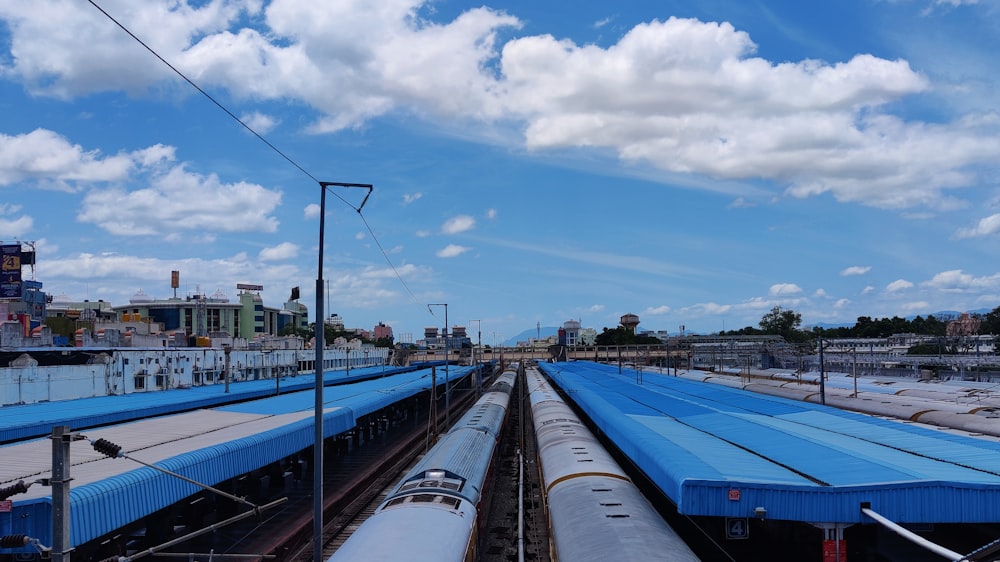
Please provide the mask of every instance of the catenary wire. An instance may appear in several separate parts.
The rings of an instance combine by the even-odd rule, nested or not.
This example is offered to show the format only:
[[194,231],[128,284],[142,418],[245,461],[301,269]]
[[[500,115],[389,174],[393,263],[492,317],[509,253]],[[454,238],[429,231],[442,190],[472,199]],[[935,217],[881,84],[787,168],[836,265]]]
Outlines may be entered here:
[[[151,47],[105,10],[93,0],[88,0],[89,3],[181,78],[272,150],[294,167],[318,184],[322,183],[301,165],[277,147],[236,115],[182,72],[165,59]],[[414,302],[418,303],[416,297],[405,282],[392,262],[380,241],[368,223],[360,207],[356,207],[327,186],[322,186],[322,188],[356,211],[381,252],[397,279],[403,286]]]

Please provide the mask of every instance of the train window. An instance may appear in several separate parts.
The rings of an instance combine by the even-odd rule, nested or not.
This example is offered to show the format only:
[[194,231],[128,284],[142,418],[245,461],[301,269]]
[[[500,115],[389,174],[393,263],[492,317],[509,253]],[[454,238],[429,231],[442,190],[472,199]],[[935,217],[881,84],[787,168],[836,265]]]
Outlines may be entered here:
[[464,479],[449,478],[445,477],[443,471],[428,471],[425,477],[411,480],[400,487],[400,492],[411,490],[417,488],[439,488],[458,491],[462,489],[464,485]]

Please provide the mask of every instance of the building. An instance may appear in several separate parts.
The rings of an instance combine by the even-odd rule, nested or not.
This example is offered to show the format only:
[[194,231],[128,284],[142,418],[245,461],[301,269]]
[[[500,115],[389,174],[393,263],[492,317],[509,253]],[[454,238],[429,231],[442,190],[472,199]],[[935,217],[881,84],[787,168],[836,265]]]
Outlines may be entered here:
[[[26,337],[30,336],[32,330],[41,326],[45,319],[47,299],[45,294],[42,290],[43,284],[33,279],[35,260],[35,252],[34,243],[17,241],[8,243],[0,242],[0,322],[16,322],[20,324],[22,333]],[[29,279],[25,277],[25,268],[28,268]]]
[[563,345],[572,346],[580,345],[579,340],[581,325],[579,321],[575,320],[570,320],[565,322],[559,332],[559,344]]
[[[418,347],[429,349],[445,349],[446,340],[446,335],[439,335],[438,327],[425,327],[424,338],[415,342]],[[471,339],[466,336],[466,328],[463,326],[452,326],[451,330],[451,334],[447,336],[447,343],[448,349],[459,349],[472,346]]]
[[162,300],[155,299],[140,290],[130,300],[129,304],[111,307],[119,321],[127,325],[145,324],[159,324],[161,331],[212,338],[239,338],[249,340],[256,340],[280,335],[287,327],[304,328],[308,326],[308,307],[296,301],[286,302],[282,308],[265,307],[260,294],[262,286],[238,284],[237,302],[231,302],[228,296],[220,290],[210,295],[195,293],[184,298],[174,297]]
[[336,313],[331,313],[329,317],[326,320],[326,324],[332,328],[337,331],[345,331],[345,326],[344,321],[340,315]]
[[374,336],[374,340],[388,339],[393,340],[393,332],[391,327],[379,321],[379,324],[373,328]]

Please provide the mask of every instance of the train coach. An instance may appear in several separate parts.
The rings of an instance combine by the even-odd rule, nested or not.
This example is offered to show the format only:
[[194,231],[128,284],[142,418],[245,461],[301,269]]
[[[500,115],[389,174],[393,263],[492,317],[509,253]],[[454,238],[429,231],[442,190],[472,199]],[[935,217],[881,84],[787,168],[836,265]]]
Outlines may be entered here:
[[664,520],[569,406],[562,399],[537,369],[529,368],[525,374],[545,500],[548,511],[552,560],[580,562],[616,560],[655,560],[675,562],[697,562],[698,558],[671,527]]
[[506,421],[517,369],[516,365],[500,375],[475,404],[428,452],[396,485],[376,510],[345,542],[328,560],[332,562],[386,560],[433,560],[437,562],[476,560],[479,540],[488,510],[488,490],[497,456],[497,444]]

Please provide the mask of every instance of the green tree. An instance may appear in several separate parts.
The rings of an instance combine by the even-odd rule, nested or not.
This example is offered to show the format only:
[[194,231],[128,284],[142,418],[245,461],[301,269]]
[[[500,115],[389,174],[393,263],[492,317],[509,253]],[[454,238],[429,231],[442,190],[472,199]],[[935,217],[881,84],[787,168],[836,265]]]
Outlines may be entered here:
[[374,347],[383,347],[390,348],[394,347],[394,339],[391,335],[386,337],[380,338],[374,341]]
[[614,345],[663,344],[659,339],[651,336],[637,335],[621,326],[619,326],[613,329],[603,328],[602,333],[597,335],[595,339],[595,344],[605,346]]
[[776,305],[766,314],[761,319],[759,325],[764,334],[771,335],[779,335],[789,342],[801,341],[805,339],[805,335],[800,331],[801,319],[801,314],[797,313],[790,309],[786,310],[781,307]]
[[987,334],[1000,335],[1000,305],[985,315],[983,315],[980,327],[980,334]]

